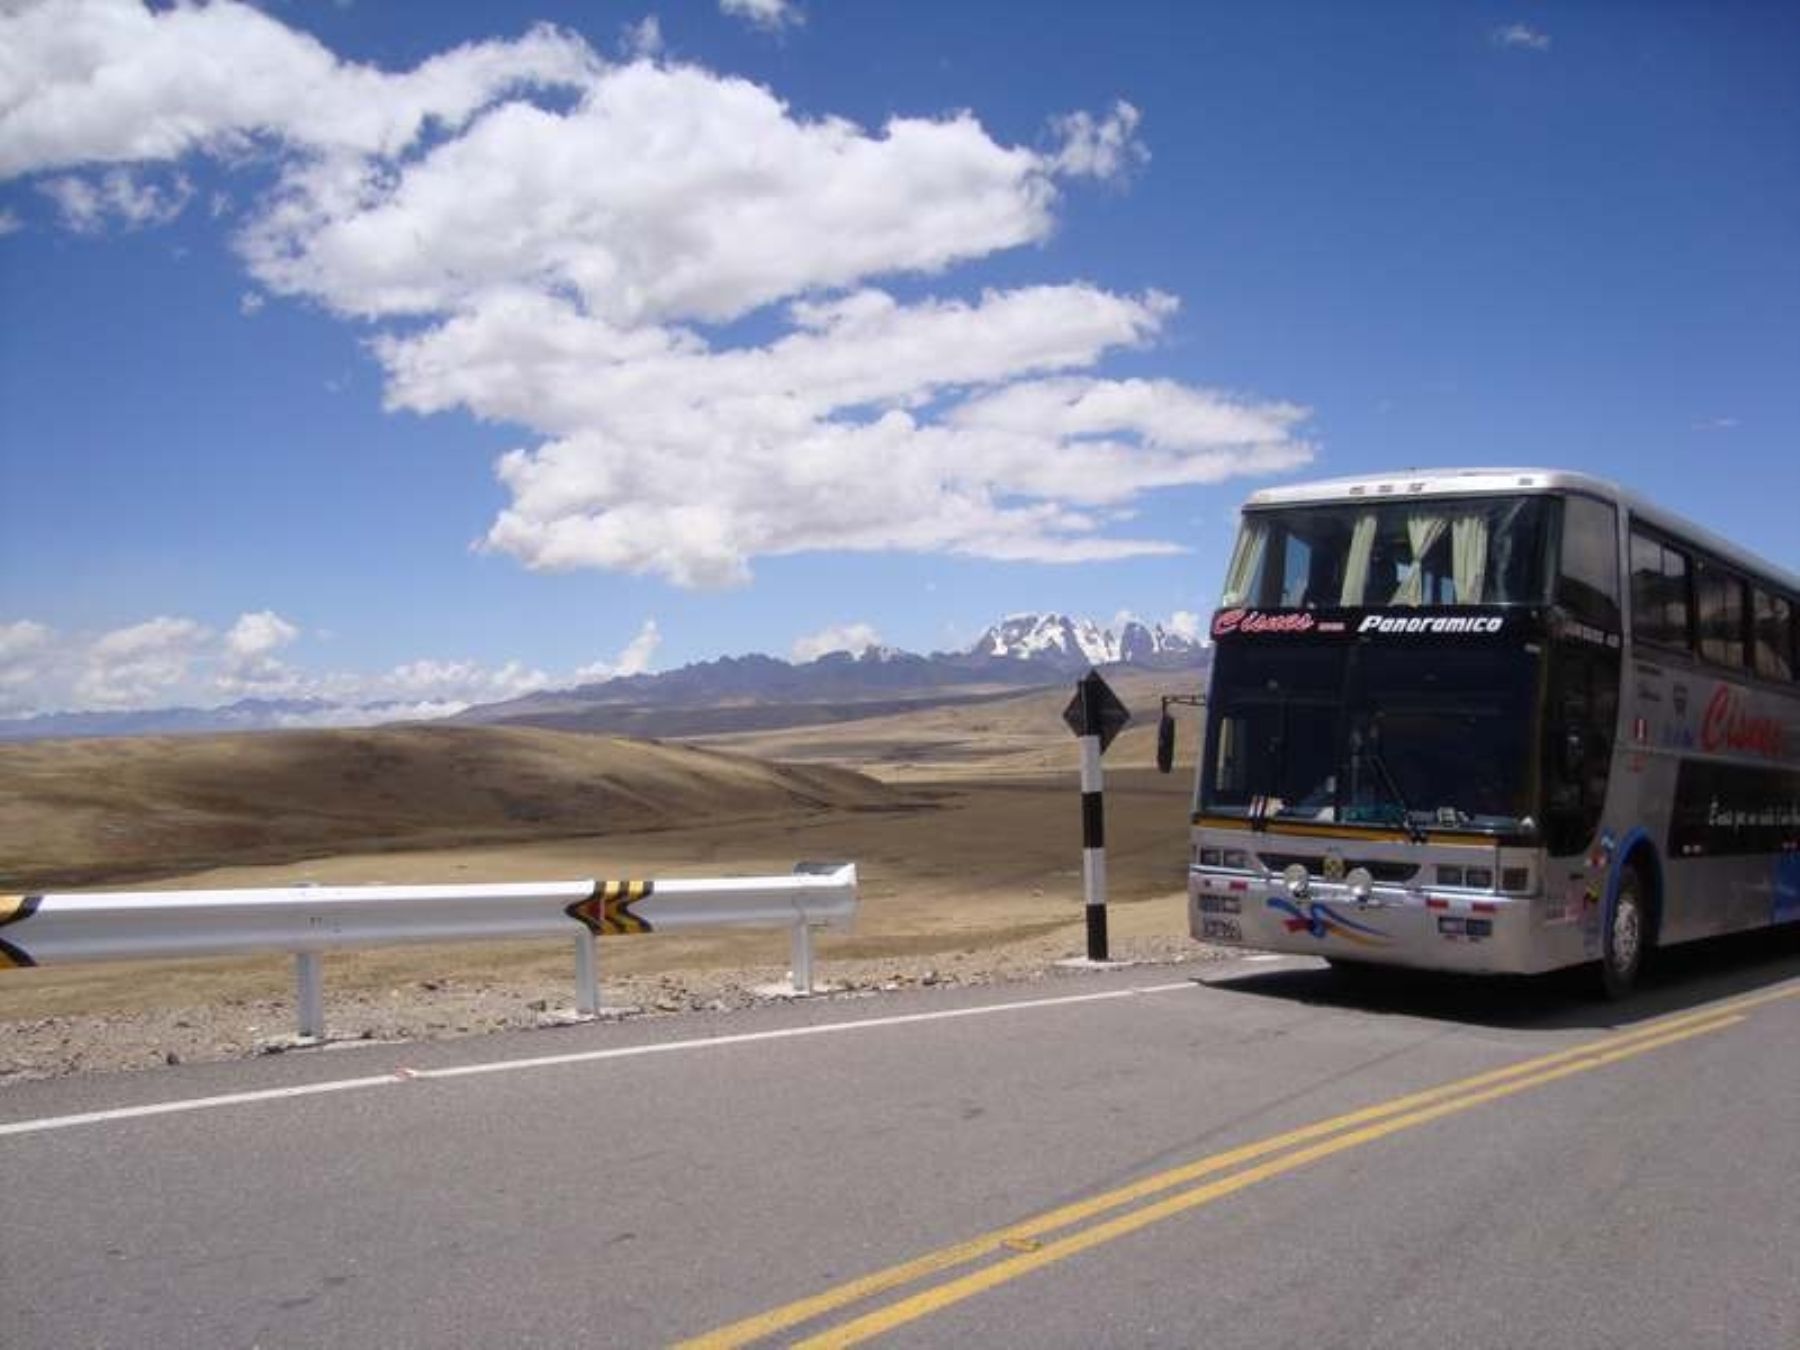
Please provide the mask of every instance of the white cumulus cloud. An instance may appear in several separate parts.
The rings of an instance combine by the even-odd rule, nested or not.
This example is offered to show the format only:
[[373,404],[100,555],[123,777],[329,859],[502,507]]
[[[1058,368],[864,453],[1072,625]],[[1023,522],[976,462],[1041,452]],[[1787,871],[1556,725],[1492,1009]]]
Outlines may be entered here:
[[1098,119],[1088,112],[1079,111],[1053,119],[1052,125],[1063,141],[1052,158],[1056,168],[1064,174],[1107,180],[1119,177],[1135,166],[1149,162],[1149,151],[1135,135],[1142,114],[1133,105],[1120,100],[1104,118]]
[[884,273],[925,272],[1045,237],[1051,228],[1052,164],[1029,151],[998,145],[966,113],[941,120],[894,119],[875,136],[840,120],[800,120],[765,88],[698,69],[639,62],[600,74],[579,106],[560,113],[520,100],[498,107],[377,183],[368,172],[349,177],[339,166],[294,175],[288,195],[244,236],[248,261],[271,291],[316,296],[343,313],[371,316],[443,313],[478,302],[494,290],[521,286],[544,295],[573,295],[597,320],[632,328],[673,320],[730,320],[771,301]]
[[242,614],[225,636],[225,646],[233,657],[249,660],[264,658],[279,649],[292,643],[299,635],[299,629],[270,610]]
[[430,700],[443,703],[456,702],[464,704],[515,697],[550,685],[550,679],[545,673],[513,660],[496,669],[469,661],[420,660],[399,665],[378,678],[361,684],[358,697],[365,699]]
[[0,624],[0,663],[23,661],[44,648],[50,640],[51,630],[43,624],[28,620]]
[[655,654],[662,641],[660,629],[655,619],[648,619],[616,658],[610,661],[598,661],[579,668],[576,672],[577,679],[583,682],[596,682],[618,677],[626,677],[646,673],[652,668]]
[[153,9],[134,0],[17,0],[0,13],[0,94],[0,177],[76,165],[172,162],[195,150],[245,155],[266,138],[314,154],[394,155],[408,147],[429,123],[452,131],[501,94],[519,87],[580,87],[596,68],[593,54],[581,40],[541,26],[519,40],[466,44],[397,75],[339,60],[321,44],[250,5],[229,1]]
[[[213,707],[247,697],[327,704],[317,709],[297,708],[284,715],[284,725],[345,725],[450,715],[472,705],[509,699],[540,689],[578,684],[587,672],[550,673],[515,659],[495,664],[466,659],[420,658],[374,672],[310,668],[293,654],[302,637],[300,627],[268,609],[243,613],[221,631],[187,617],[163,616],[100,633],[60,632],[34,620],[0,622],[0,718],[56,712],[141,710],[180,706]],[[614,675],[648,670],[662,635],[652,619],[629,640],[607,670]]]
[[[484,543],[536,569],[601,568],[654,575],[685,587],[743,584],[760,556],[842,550],[950,553],[996,559],[1065,562],[1175,552],[1177,543],[1133,534],[1132,509],[1145,493],[1288,470],[1310,459],[1305,409],[1166,379],[1109,379],[1106,361],[1160,341],[1178,309],[1173,297],[1058,280],[972,294],[956,270],[1053,236],[1060,197],[1072,182],[1122,179],[1148,159],[1132,104],[1047,118],[1045,148],[1002,143],[969,110],[892,118],[877,128],[795,111],[768,87],[660,57],[660,30],[644,21],[627,36],[637,59],[610,65],[577,36],[552,28],[454,48],[402,72],[348,62],[271,15],[234,1],[153,10],[135,0],[44,0],[1,9],[0,176],[37,176],[73,226],[148,222],[180,200],[178,166],[197,154],[273,170],[274,188],[234,203],[235,243],[261,298],[297,298],[372,324],[390,409],[461,412],[526,428],[494,470],[508,495]],[[798,22],[799,10],[777,0],[726,0],[726,11],[767,26]]]
[[128,229],[164,224],[179,216],[194,194],[190,180],[178,174],[166,183],[153,182],[127,171],[115,169],[90,179],[72,176],[49,179],[40,185],[41,191],[55,203],[66,225],[77,233],[96,234],[115,222]]
[[104,634],[88,648],[73,691],[83,706],[108,709],[140,706],[157,701],[183,684],[212,634],[206,628],[190,619],[162,616]]
[[1172,614],[1167,625],[1168,631],[1189,641],[1206,643],[1209,639],[1209,634],[1202,616],[1195,612],[1178,610]]
[[859,654],[880,643],[880,634],[871,624],[860,622],[829,627],[821,631],[795,640],[791,650],[791,659],[797,663],[812,662],[825,655],[836,652]]
[[225,635],[215,684],[222,691],[234,693],[283,694],[298,692],[304,680],[298,673],[275,657],[275,653],[298,639],[301,630],[269,609],[241,615]]
[[654,15],[648,15],[639,22],[626,25],[622,39],[624,48],[629,55],[636,57],[654,57],[661,53],[665,45],[659,18]]
[[1552,41],[1548,34],[1522,23],[1514,23],[1495,30],[1493,37],[1495,43],[1504,48],[1542,52],[1550,49]]
[[790,26],[798,26],[804,22],[804,15],[794,0],[719,0],[719,9],[726,15],[745,20],[755,26],[768,31],[778,31]]
[[49,657],[53,634],[46,625],[29,620],[0,623],[0,715],[15,715],[33,710],[33,689],[44,679],[44,664]]

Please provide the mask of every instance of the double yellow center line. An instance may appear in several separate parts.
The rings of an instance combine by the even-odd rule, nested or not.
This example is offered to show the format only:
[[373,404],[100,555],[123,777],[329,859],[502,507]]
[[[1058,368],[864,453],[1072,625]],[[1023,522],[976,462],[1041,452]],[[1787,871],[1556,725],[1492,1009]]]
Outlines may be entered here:
[[688,1350],[721,1350],[748,1345],[854,1305],[966,1265],[976,1268],[797,1342],[804,1347],[850,1347],[1052,1264],[1330,1156],[1449,1115],[1738,1024],[1752,1007],[1800,995],[1798,986],[1742,998],[1353,1111],[1182,1165],[848,1282],[681,1343]]

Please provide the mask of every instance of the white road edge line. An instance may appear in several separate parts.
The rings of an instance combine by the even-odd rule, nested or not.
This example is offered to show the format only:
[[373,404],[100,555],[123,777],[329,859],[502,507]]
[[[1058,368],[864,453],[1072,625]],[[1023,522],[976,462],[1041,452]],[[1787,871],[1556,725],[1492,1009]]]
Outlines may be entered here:
[[1185,980],[1157,985],[1051,998],[1045,998],[791,1028],[498,1061],[439,1069],[402,1070],[378,1075],[186,1099],[67,1115],[0,1123],[0,1138],[97,1124],[380,1087],[394,1087],[423,1080],[446,1079],[579,1064],[878,1029],[1018,1011],[1058,1007],[1200,988],[1194,980]]

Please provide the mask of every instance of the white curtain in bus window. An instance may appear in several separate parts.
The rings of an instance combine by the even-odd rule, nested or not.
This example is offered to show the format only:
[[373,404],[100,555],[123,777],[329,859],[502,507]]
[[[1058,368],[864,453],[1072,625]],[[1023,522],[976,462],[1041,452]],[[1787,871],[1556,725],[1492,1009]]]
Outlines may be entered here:
[[1427,568],[1430,553],[1442,538],[1449,524],[1447,516],[1415,510],[1407,515],[1407,534],[1413,562],[1390,602],[1395,605],[1417,607],[1425,601]]
[[1792,607],[1786,598],[1758,589],[1754,594],[1754,670],[1761,677],[1778,680],[1792,680],[1794,675],[1792,654],[1795,650]]
[[1488,520],[1482,514],[1458,515],[1452,524],[1452,568],[1457,604],[1475,604],[1481,602],[1485,586],[1489,538]]
[[1363,511],[1357,515],[1353,526],[1339,602],[1342,607],[1360,607],[1364,605],[1370,568],[1378,525],[1374,511]]
[[[1488,508],[1477,507],[1439,512],[1412,510],[1406,516],[1406,541],[1411,559],[1390,604],[1415,607],[1426,604],[1478,604],[1486,599],[1491,534]],[[1374,534],[1371,527],[1369,544],[1372,551]]]

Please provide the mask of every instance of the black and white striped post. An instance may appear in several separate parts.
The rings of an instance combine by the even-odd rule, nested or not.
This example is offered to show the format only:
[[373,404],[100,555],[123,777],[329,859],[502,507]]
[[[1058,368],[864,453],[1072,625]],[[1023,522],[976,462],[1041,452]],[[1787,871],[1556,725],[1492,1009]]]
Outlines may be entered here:
[[1128,711],[1098,673],[1091,670],[1077,685],[1076,694],[1064,713],[1064,720],[1081,740],[1081,769],[1084,895],[1086,908],[1088,960],[1099,962],[1109,961],[1107,928],[1102,755],[1118,731],[1131,719]]

